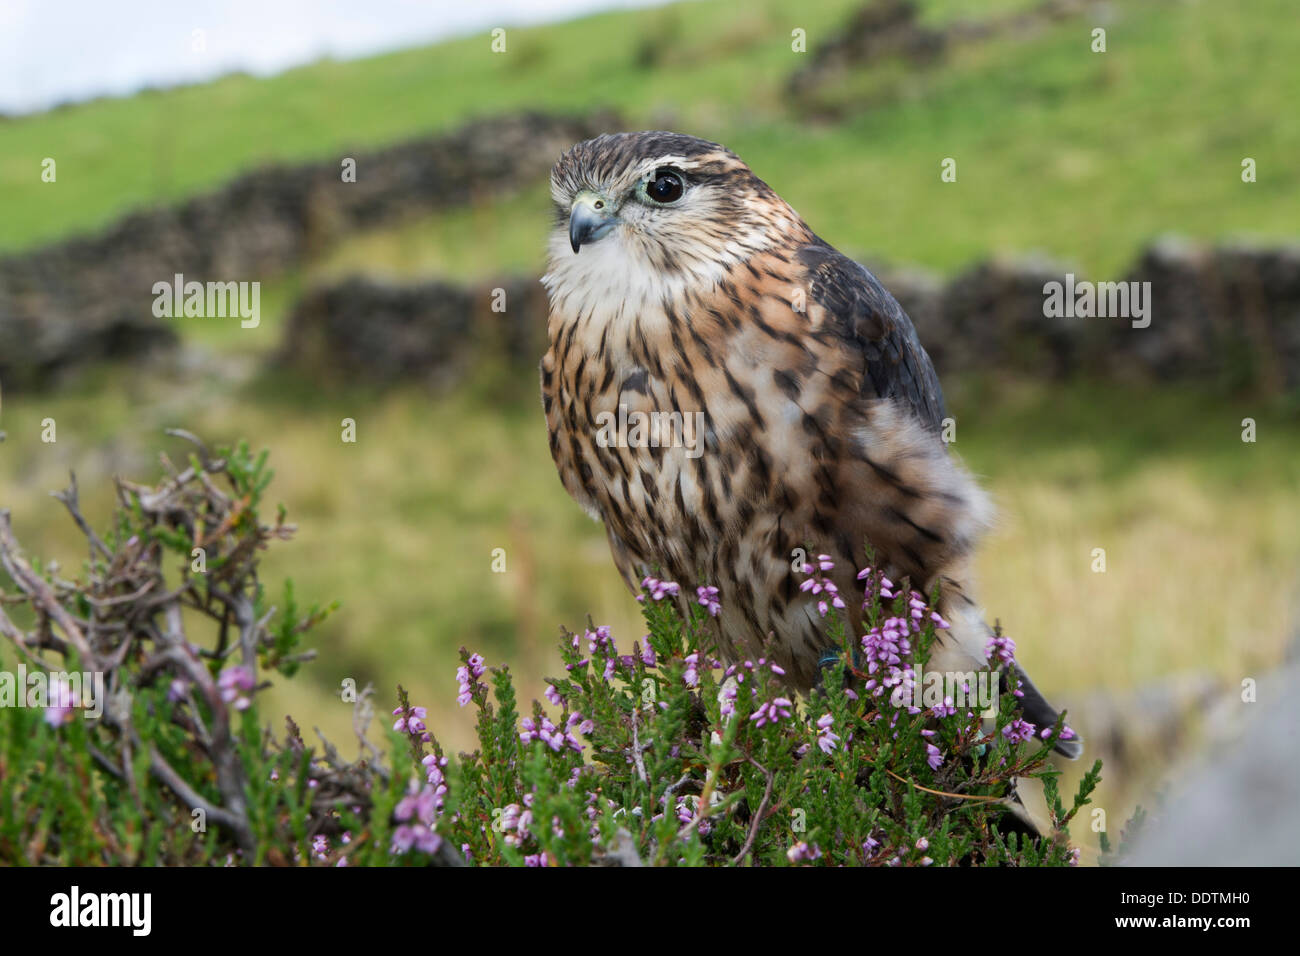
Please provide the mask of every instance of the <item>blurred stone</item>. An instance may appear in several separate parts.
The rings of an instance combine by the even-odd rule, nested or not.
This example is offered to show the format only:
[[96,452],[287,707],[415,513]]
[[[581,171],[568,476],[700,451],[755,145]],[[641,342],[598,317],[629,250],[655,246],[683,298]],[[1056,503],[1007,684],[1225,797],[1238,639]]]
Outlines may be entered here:
[[[1048,316],[1044,287],[1076,273],[1074,268],[1040,256],[993,260],[975,265],[947,283],[925,270],[873,265],[872,270],[910,316],[941,377],[972,371],[1059,381],[1083,374],[1105,380],[1191,380],[1224,388],[1251,388],[1271,394],[1300,386],[1300,248],[1203,247],[1165,239],[1144,253],[1123,282],[1151,282],[1147,328],[1135,328],[1131,317]],[[532,369],[545,349],[546,299],[534,277],[524,275],[473,288],[443,281],[405,287],[361,279],[311,292],[295,310],[280,359],[381,381],[428,376],[434,369],[465,365],[473,356],[495,357]],[[492,287],[506,288],[510,305],[505,314],[492,313],[485,298]],[[496,335],[497,348],[485,351],[461,348],[471,338],[483,343],[484,332]]]
[[1133,866],[1295,866],[1300,864],[1300,822],[1295,812],[1300,803],[1300,700],[1292,690],[1300,678],[1300,667],[1293,663],[1259,684],[1257,704],[1240,702],[1239,695],[1230,711],[1211,724],[1221,730],[1193,763],[1174,775],[1164,791],[1163,799],[1121,862]]
[[813,53],[808,64],[794,73],[788,82],[788,92],[797,96],[833,82],[848,70],[869,68],[890,57],[900,57],[915,65],[927,65],[941,59],[946,45],[945,33],[920,24],[916,4],[910,0],[875,0],[856,9],[843,27],[819,45]]
[[1103,761],[1102,779],[1130,794],[1142,793],[1203,738],[1207,714],[1214,712],[1216,702],[1224,700],[1229,691],[1223,679],[1207,673],[1190,673],[1165,676],[1135,688],[1122,690],[1100,689],[1081,695],[1062,694],[1057,702],[1067,710],[1067,722],[1081,734],[1086,743],[1082,764],[1090,766],[1097,758]]
[[322,377],[380,385],[402,381],[420,381],[435,387],[448,387],[462,380],[474,366],[492,358],[534,373],[545,348],[547,304],[544,290],[535,277],[516,277],[469,287],[438,281],[414,285],[398,285],[359,277],[308,292],[289,315],[284,341],[274,361]]
[[[528,112],[472,122],[455,131],[376,150],[340,150],[328,160],[309,164],[270,166],[247,173],[222,188],[174,207],[131,213],[96,237],[76,239],[0,260],[0,382],[17,390],[51,383],[57,374],[105,359],[132,357],[173,347],[178,339],[170,321],[152,315],[154,283],[171,282],[175,273],[197,281],[250,281],[270,278],[298,264],[346,233],[508,192],[546,176],[559,154],[575,142],[619,127],[619,118],[608,112],[579,118]],[[342,182],[341,158],[356,159],[357,182]]]

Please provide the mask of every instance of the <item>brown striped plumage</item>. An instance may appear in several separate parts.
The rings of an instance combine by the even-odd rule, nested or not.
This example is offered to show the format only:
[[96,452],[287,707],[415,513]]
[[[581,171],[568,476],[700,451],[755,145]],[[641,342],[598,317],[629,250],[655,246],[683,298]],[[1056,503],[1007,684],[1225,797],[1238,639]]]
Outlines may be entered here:
[[[800,547],[833,555],[840,592],[851,596],[868,540],[885,570],[924,589],[941,584],[942,612],[953,624],[930,663],[937,670],[968,670],[982,662],[988,631],[969,591],[968,559],[991,516],[985,497],[940,439],[943,403],[938,381],[906,315],[869,272],[822,242],[792,209],[736,156],[717,144],[671,133],[646,132],[603,137],[579,144],[559,159],[551,178],[559,221],[548,250],[549,349],[541,363],[543,401],[554,459],[567,491],[606,527],[615,562],[631,588],[655,570],[687,587],[706,582],[721,589],[721,653],[730,660],[770,650],[798,690],[808,690],[819,677],[818,661],[830,645],[812,597],[800,591],[790,560]],[[702,449],[611,445],[599,441],[604,412],[618,416],[620,404],[628,412],[703,412]],[[675,175],[685,187],[679,199],[664,205],[652,199],[647,182]],[[852,625],[858,627],[861,610],[848,600]],[[1025,709],[1042,699],[1033,691]]]

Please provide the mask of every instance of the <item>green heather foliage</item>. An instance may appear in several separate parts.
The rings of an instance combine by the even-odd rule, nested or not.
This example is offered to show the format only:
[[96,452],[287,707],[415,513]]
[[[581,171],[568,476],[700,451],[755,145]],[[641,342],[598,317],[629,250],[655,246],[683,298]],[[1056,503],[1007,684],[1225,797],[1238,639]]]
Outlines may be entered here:
[[[1066,831],[1099,780],[1099,764],[1087,773],[1067,810],[1046,757],[1063,727],[1030,729],[1016,718],[1012,688],[1002,686],[995,719],[982,720],[973,710],[891,701],[890,688],[922,666],[941,621],[922,597],[873,573],[866,578],[868,638],[846,633],[821,562],[796,571],[825,602],[827,629],[844,647],[807,702],[787,699],[778,668],[764,657],[728,668],[711,658],[717,591],[646,579],[643,604],[648,633],[623,655],[605,626],[561,635],[562,676],[522,715],[508,671],[462,649],[459,701],[477,715],[479,749],[452,762],[400,687],[387,757],[365,740],[372,689],[352,693],[361,759],[348,763],[328,741],[309,747],[292,721],[279,739],[260,725],[255,697],[273,674],[288,679],[312,655],[302,650],[302,636],[333,608],[299,608],[290,585],[270,592],[258,577],[261,552],[294,532],[281,507],[269,524],[260,515],[271,471],[243,444],[211,454],[193,438],[198,450],[181,470],[162,457],[167,474],[153,487],[118,481],[118,508],[111,533],[100,539],[80,515],[75,482],[60,497],[87,538],[90,558],[76,580],[25,559],[0,511],[0,560],[7,575],[0,597],[1,672],[88,672],[104,675],[103,714],[93,718],[80,705],[96,703],[87,685],[71,700],[58,698],[58,681],[18,705],[0,696],[0,864],[536,865],[1065,865],[1078,861]],[[1012,808],[1017,780],[1041,777],[1050,817],[1039,834]],[[1014,645],[999,638],[992,660],[1007,659]]]
[[[887,690],[876,697],[859,679],[846,682],[842,661],[828,668],[820,689],[800,708],[791,703],[766,658],[724,670],[702,652],[716,624],[701,604],[654,599],[666,586],[649,578],[645,598],[646,637],[623,656],[604,627],[564,636],[559,646],[567,677],[550,681],[548,709],[535,701],[522,726],[507,667],[490,670],[491,695],[482,658],[462,651],[461,690],[478,712],[479,751],[463,757],[436,829],[478,862],[533,865],[624,864],[712,865],[809,863],[827,865],[1065,865],[1075,860],[1066,829],[1099,780],[1099,764],[1086,775],[1069,810],[1062,805],[1047,758],[1054,736],[1017,745],[1002,730],[1015,727],[1014,696],[1002,693],[995,727],[962,709],[942,719],[891,704]],[[1051,814],[1050,831],[1042,837],[1013,824],[1005,802],[1018,778],[1041,776]],[[909,595],[903,590],[893,601],[874,598],[869,615],[872,625],[907,614]],[[444,760],[435,740],[425,758],[421,732],[411,734],[413,753],[435,767]],[[936,624],[927,619],[911,659],[923,663]],[[831,612],[831,633],[844,634]]]

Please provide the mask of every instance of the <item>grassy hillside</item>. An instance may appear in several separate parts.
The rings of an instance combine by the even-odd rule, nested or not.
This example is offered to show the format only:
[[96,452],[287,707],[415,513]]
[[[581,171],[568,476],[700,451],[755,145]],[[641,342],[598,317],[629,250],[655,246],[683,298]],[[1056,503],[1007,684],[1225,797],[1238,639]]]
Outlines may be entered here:
[[[841,22],[855,0],[726,0],[590,17],[573,23],[508,31],[506,54],[492,54],[485,35],[356,62],[314,64],[265,81],[236,76],[206,85],[68,108],[0,124],[0,192],[5,198],[0,249],[17,249],[101,225],[127,209],[208,188],[257,162],[338,156],[504,109],[619,107],[634,125],[668,125],[729,143],[784,194],[831,242],[863,252],[950,270],[989,252],[1043,249],[1105,274],[1124,266],[1140,243],[1165,230],[1207,237],[1241,232],[1293,237],[1300,218],[1300,121],[1287,92],[1300,87],[1300,32],[1276,28],[1295,16],[1288,0],[1259,0],[1247,5],[1121,2],[1107,5],[1108,53],[1089,52],[1092,17],[1075,18],[1043,31],[957,47],[947,63],[931,71],[885,67],[858,80],[868,110],[840,125],[808,128],[781,98],[784,79],[809,57],[791,52],[790,30],[805,28],[812,48]],[[429,225],[431,247],[425,261],[454,275],[499,264],[537,264],[539,211],[533,195],[525,207],[511,204],[488,261],[452,222]],[[937,23],[1030,5],[1023,2],[963,4],[925,0],[926,20]],[[39,161],[49,155],[59,162],[58,184],[40,183]],[[938,162],[946,156],[958,159],[958,183],[940,183]],[[1245,155],[1258,160],[1259,182],[1246,186],[1238,175]]]

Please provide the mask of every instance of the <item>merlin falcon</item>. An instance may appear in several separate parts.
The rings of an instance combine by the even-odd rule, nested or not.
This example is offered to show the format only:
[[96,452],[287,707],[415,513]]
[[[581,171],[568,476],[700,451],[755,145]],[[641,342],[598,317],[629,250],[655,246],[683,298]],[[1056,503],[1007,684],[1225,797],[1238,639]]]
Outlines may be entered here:
[[[558,160],[550,178],[557,219],[548,248],[549,348],[541,363],[542,396],[552,454],[565,489],[605,527],[616,566],[634,592],[646,574],[719,587],[719,653],[730,661],[767,653],[782,666],[793,689],[806,692],[816,684],[832,646],[813,595],[800,590],[790,556],[808,546],[832,556],[839,593],[851,594],[870,545],[876,566],[926,592],[939,588],[939,611],[950,624],[933,647],[929,669],[962,672],[984,667],[990,632],[971,592],[969,562],[977,540],[992,522],[989,501],[940,437],[945,408],[937,375],[906,313],[870,272],[817,237],[790,206],[726,147],[686,135],[651,131],[607,135],[575,145]],[[666,412],[702,422],[701,447],[601,440],[602,425],[613,417]],[[1020,670],[1025,716],[1040,727],[1051,727],[1058,715]],[[849,624],[860,634],[862,609],[849,601]],[[1057,742],[1059,752],[1077,757],[1078,738]]]

